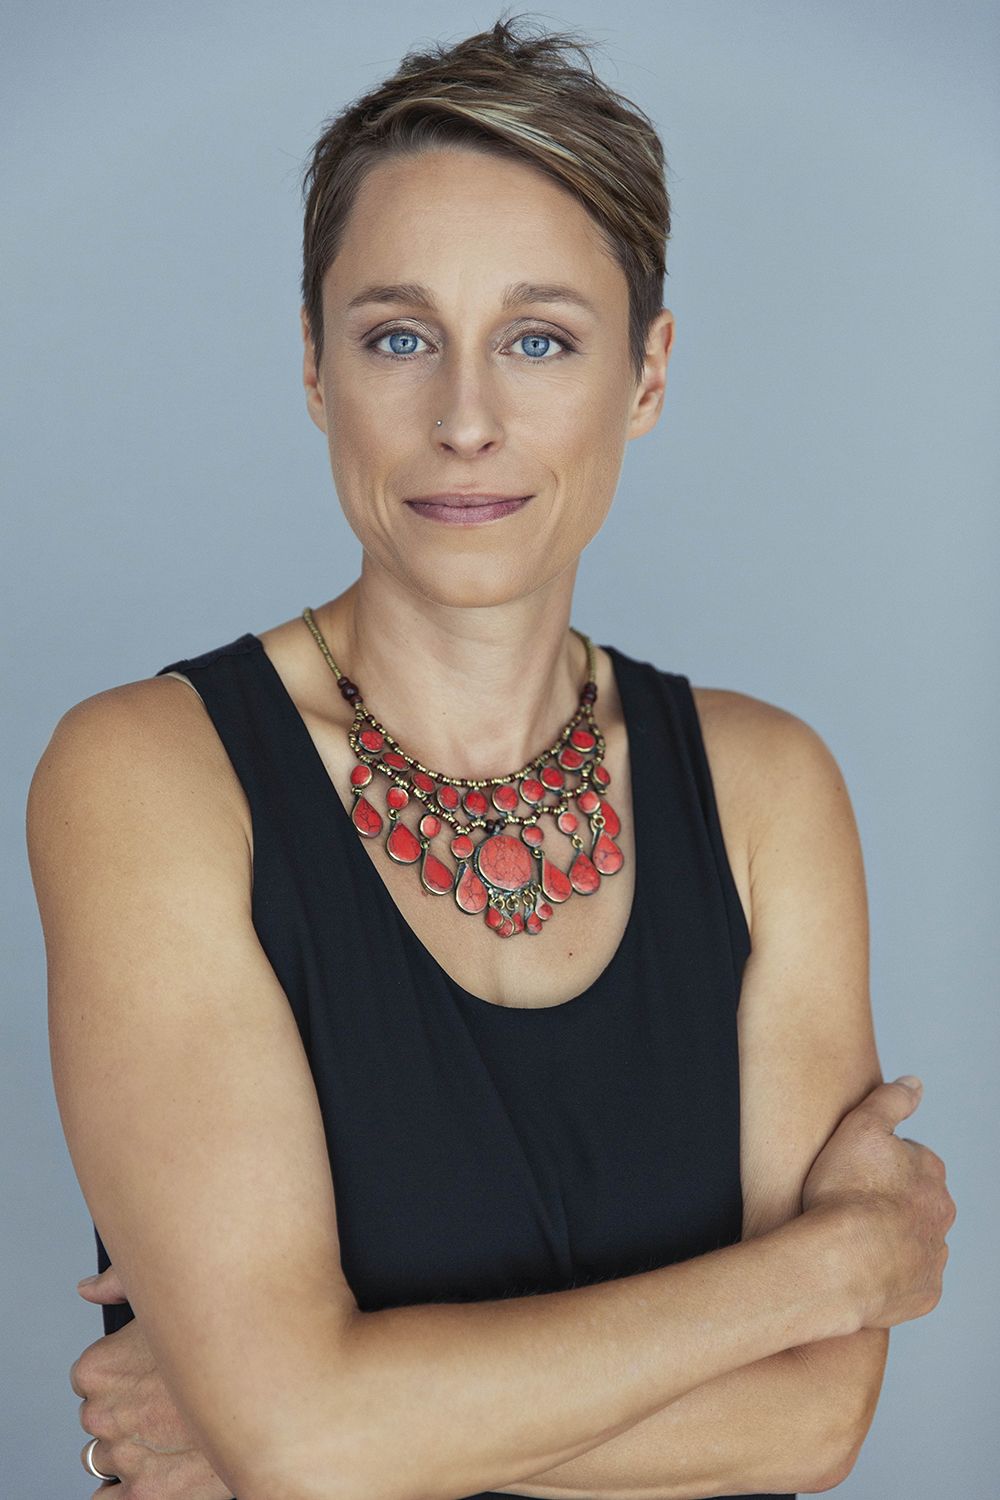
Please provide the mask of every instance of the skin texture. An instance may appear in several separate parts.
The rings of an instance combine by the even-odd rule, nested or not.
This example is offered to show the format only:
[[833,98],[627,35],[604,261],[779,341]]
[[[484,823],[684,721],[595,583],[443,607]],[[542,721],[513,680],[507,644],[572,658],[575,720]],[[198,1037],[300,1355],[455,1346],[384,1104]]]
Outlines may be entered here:
[[[123,1475],[122,1500],[283,1500],[457,1497],[489,1488],[552,1497],[648,1495],[673,1500],[745,1491],[826,1489],[847,1473],[874,1411],[889,1327],[936,1304],[953,1210],[936,1156],[891,1132],[917,1106],[919,1089],[879,1083],[868,1003],[864,880],[848,795],[827,750],[797,719],[734,693],[697,692],[726,844],[754,941],[739,1008],[746,1242],[686,1264],[552,1296],[359,1314],[340,1270],[333,1189],[315,1092],[293,1019],[250,923],[252,831],[242,790],[195,693],[164,678],[105,693],[68,714],[40,765],[30,807],[30,847],[49,953],[54,1073],[63,1121],[84,1193],[117,1271],[83,1292],[97,1302],[127,1292],[138,1322],[84,1354],[73,1375],[99,1468]],[[626,281],[582,207],[551,182],[524,166],[450,149],[379,166],[366,181],[324,291],[325,349],[317,370],[307,333],[304,372],[309,414],[327,434],[339,497],[365,549],[361,579],[316,615],[337,659],[418,758],[465,776],[501,774],[552,741],[576,704],[583,650],[567,630],[576,560],[607,514],[627,440],[649,431],[661,409],[673,324],[666,312],[652,325],[642,379],[629,368]],[[588,987],[614,954],[631,906],[632,830],[626,732],[608,658],[600,656],[600,711],[628,863],[590,902],[570,901],[538,941],[503,943],[433,900],[377,846],[365,846],[407,921],[457,982],[496,1005],[557,1005]],[[348,713],[304,624],[293,620],[262,637],[346,804]],[[496,520],[456,526],[427,513],[427,497],[513,496],[523,503]],[[532,362],[517,341],[527,334],[561,340],[558,355]],[[391,359],[383,341],[395,329],[419,338],[413,358]]]

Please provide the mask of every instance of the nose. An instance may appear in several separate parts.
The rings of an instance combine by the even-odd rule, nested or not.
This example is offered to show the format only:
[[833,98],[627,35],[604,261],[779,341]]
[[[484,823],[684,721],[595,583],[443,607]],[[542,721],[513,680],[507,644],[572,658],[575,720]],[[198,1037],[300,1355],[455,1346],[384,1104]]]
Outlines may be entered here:
[[487,369],[467,364],[463,368],[452,371],[435,392],[437,407],[431,430],[432,439],[439,451],[469,460],[495,453],[504,443],[504,428],[498,408],[498,393]]

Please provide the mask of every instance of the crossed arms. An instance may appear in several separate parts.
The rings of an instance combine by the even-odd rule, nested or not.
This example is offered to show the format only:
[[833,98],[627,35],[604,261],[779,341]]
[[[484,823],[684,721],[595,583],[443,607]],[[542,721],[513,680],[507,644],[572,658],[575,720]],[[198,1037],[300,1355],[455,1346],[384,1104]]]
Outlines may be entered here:
[[[687,1263],[590,1288],[494,1303],[358,1312],[340,1269],[333,1190],[315,1091],[293,1020],[250,924],[248,826],[239,787],[192,693],[164,681],[109,695],[71,716],[42,764],[32,804],[32,853],[50,956],[54,1065],[63,1120],[82,1186],[138,1322],[86,1354],[75,1372],[101,1468],[124,1475],[123,1495],[252,1500],[449,1500],[490,1488],[554,1498],[648,1496],[671,1500],[763,1489],[820,1490],[840,1481],[853,1461],[875,1406],[888,1326],[928,1311],[937,1300],[952,1209],[934,1155],[891,1134],[919,1097],[902,1083],[870,1091],[878,1076],[867,1001],[863,879],[846,793],[825,751],[797,721],[729,694],[701,695],[700,706],[733,869],[751,916],[754,945],[740,1010],[745,1242]],[[121,1394],[130,1381],[148,1397],[141,1411]],[[146,1436],[153,1419],[173,1435],[165,1445]],[[266,1203],[267,1246],[258,1227]]]

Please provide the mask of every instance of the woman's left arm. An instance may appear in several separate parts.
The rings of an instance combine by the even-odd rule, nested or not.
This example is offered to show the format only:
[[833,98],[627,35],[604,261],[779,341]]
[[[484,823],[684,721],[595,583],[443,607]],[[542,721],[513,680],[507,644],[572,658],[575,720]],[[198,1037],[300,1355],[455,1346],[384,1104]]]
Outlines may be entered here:
[[[847,790],[831,754],[806,724],[779,710],[734,693],[695,690],[728,856],[751,930],[753,950],[745,971],[739,1010],[744,1238],[753,1238],[798,1215],[808,1169],[842,1117],[880,1081],[868,992],[868,924],[861,851]],[[849,1474],[874,1415],[889,1338],[884,1330],[865,1329],[851,1336],[790,1350],[706,1384],[601,1446],[510,1491],[564,1500],[587,1496],[602,1500],[689,1500],[732,1493],[818,1491],[834,1487]]]

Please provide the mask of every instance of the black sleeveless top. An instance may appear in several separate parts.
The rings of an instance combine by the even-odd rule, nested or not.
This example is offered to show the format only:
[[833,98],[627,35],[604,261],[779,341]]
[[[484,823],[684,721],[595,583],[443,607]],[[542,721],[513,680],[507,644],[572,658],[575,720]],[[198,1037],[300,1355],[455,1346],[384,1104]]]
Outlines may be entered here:
[[[740,1238],[739,1089],[736,1013],[749,935],[724,848],[700,729],[688,681],[610,651],[628,732],[635,802],[649,811],[635,821],[636,881],[633,906],[620,946],[594,985],[566,1003],[542,1009],[506,1008],[483,1001],[452,981],[404,921],[359,839],[298,712],[256,636],[248,635],[223,648],[163,670],[184,673],[199,692],[247,796],[254,830],[253,924],[295,1015],[317,1088],[330,1153],[344,1273],[360,1308],[524,1296],[626,1276],[710,1252]],[[129,1311],[108,1308],[114,1327]]]

